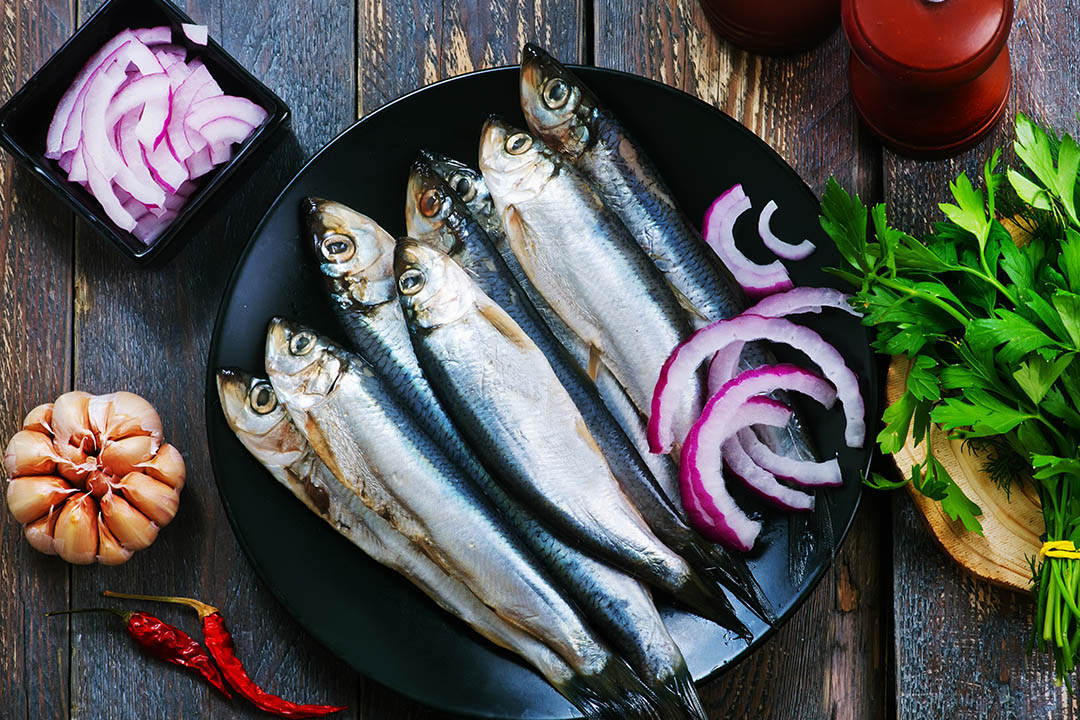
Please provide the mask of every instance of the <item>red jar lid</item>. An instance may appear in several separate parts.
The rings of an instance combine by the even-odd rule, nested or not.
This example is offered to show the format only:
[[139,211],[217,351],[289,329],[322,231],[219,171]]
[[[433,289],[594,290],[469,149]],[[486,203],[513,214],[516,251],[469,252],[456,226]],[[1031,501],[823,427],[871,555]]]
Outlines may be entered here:
[[867,67],[884,78],[930,86],[960,83],[974,78],[983,73],[1000,54],[1007,40],[1013,16],[1013,0],[845,0],[843,4],[843,24],[853,51]]

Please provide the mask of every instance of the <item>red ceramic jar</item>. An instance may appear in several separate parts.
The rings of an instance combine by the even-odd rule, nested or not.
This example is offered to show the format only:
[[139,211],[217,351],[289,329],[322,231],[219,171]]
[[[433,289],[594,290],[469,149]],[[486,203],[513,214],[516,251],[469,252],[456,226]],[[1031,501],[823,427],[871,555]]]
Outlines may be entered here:
[[855,106],[866,125],[887,145],[904,154],[925,157],[953,155],[975,144],[993,128],[1006,106],[1012,79],[1006,43],[1013,19],[1013,0],[842,0],[842,23],[851,48],[849,72],[851,91]]
[[791,54],[812,48],[829,36],[839,23],[841,0],[701,0],[701,6],[714,30],[737,46],[755,53],[769,55]]

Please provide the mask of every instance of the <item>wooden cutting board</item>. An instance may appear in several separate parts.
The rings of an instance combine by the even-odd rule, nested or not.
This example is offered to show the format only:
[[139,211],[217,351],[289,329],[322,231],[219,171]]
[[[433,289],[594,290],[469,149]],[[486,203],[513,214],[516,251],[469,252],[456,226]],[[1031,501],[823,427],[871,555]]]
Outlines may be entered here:
[[[949,520],[938,502],[930,500],[909,485],[908,491],[938,542],[960,565],[975,575],[1005,588],[1028,592],[1031,579],[1029,558],[1037,555],[1045,527],[1037,494],[1030,482],[1014,482],[1008,497],[981,470],[982,460],[959,441],[947,439],[943,431],[935,425],[931,438],[939,459],[965,494],[981,507],[983,513],[979,518],[983,528],[983,536],[966,531],[961,522]],[[891,404],[900,398],[906,385],[908,362],[904,355],[893,358],[886,380],[886,399]],[[925,460],[925,447],[914,448],[910,437],[904,447],[893,457],[901,475],[907,477],[915,463]]]

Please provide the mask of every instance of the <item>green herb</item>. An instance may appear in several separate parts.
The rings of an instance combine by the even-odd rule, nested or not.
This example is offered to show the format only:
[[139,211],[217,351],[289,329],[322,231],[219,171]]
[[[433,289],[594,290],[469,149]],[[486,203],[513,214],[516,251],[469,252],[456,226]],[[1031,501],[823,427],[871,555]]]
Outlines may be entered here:
[[[846,265],[831,271],[857,287],[852,302],[875,332],[873,347],[881,353],[906,356],[910,361],[905,393],[883,413],[884,428],[876,438],[883,453],[896,453],[909,438],[927,448],[927,459],[900,483],[875,475],[866,482],[874,488],[891,489],[908,484],[940,503],[947,516],[981,534],[980,509],[961,489],[934,455],[930,430],[935,423],[952,436],[973,444],[983,456],[987,473],[1007,493],[1016,479],[1030,476],[1041,498],[1046,525],[1045,541],[1080,541],[1080,361],[1074,362],[1080,350],[1080,223],[1076,197],[1080,148],[1069,135],[1056,136],[1019,114],[1014,147],[1020,166],[999,173],[1000,150],[986,163],[979,187],[963,173],[950,186],[953,202],[938,206],[946,218],[921,240],[888,225],[884,204],[869,208],[830,179],[822,201],[822,226],[835,243]],[[1080,646],[1080,560],[1049,556],[1031,559],[1036,610],[1032,644],[1055,655],[1059,684],[1073,671]],[[1014,222],[1025,238],[1017,243],[1000,220]]]

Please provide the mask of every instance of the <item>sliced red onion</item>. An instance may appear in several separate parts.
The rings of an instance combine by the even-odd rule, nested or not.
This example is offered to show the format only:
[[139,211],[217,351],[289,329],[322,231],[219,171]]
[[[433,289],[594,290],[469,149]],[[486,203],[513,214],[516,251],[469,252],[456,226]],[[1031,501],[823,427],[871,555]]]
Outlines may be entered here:
[[124,172],[116,175],[117,184],[132,194],[135,199],[144,205],[159,208],[164,208],[166,196],[159,184],[155,181],[145,161],[141,145],[137,136],[139,121],[138,110],[132,110],[118,123],[119,145],[127,173],[136,184],[134,191]]
[[751,208],[751,203],[741,185],[737,184],[718,197],[706,212],[703,224],[703,234],[705,239],[749,296],[756,298],[791,288],[792,283],[787,271],[778,260],[762,266],[750,260],[735,246],[734,227],[737,220],[745,211]]
[[849,303],[850,295],[832,288],[798,287],[782,293],[776,293],[760,300],[753,306],[747,309],[744,313],[770,317],[781,317],[793,314],[808,313],[818,313],[827,308],[838,309],[855,316],[862,316]]
[[170,26],[158,26],[149,28],[140,28],[132,31],[133,35],[145,44],[149,46],[167,44],[172,42],[172,30]]
[[[61,97],[47,132],[45,157],[57,160],[63,153],[74,149],[74,145],[66,149],[61,148],[62,139],[70,123],[75,105],[95,71],[121,46],[132,39],[134,35],[128,30],[124,30],[110,40],[98,51],[90,59],[83,67],[70,86]],[[81,109],[77,116],[81,117]]]
[[157,183],[171,193],[175,193],[182,183],[189,179],[188,173],[184,165],[179,162],[173,154],[167,142],[162,142],[154,149],[148,152],[144,146],[146,164],[152,176]]
[[224,163],[231,159],[232,155],[232,143],[227,141],[209,145],[211,163],[212,161],[215,165]]
[[190,178],[194,179],[204,175],[214,168],[214,163],[211,158],[211,147],[208,145],[197,151],[191,156],[185,162]]
[[[724,442],[740,430],[751,425],[777,425],[786,423],[790,416],[790,409],[777,401],[764,397],[752,403],[747,402],[751,398],[778,390],[801,392],[827,401],[836,399],[835,391],[826,380],[806,370],[790,365],[756,367],[741,374],[710,399],[700,417],[684,440],[680,464],[680,488],[688,516],[700,532],[732,549],[750,551],[761,529],[760,523],[751,520],[736,504],[727,491],[724,481],[722,467]],[[690,511],[696,494],[696,511]]]
[[668,453],[677,440],[671,418],[680,398],[695,380],[696,369],[706,360],[733,343],[764,340],[788,345],[803,352],[816,364],[835,385],[844,408],[846,422],[845,439],[849,447],[862,447],[865,434],[864,404],[855,374],[848,368],[839,352],[814,331],[781,318],[765,318],[753,315],[741,315],[731,319],[719,321],[699,330],[675,349],[662,368],[653,396],[648,428],[650,448],[653,452]]
[[88,179],[84,155],[82,146],[80,144],[72,153],[71,167],[68,177],[69,181],[77,183],[85,183]]
[[206,123],[209,119],[202,120],[198,125],[192,124],[191,115],[197,105],[206,100],[224,97],[223,92],[216,82],[210,82],[203,85],[196,93],[188,113],[184,120],[183,128],[187,139],[195,153],[208,145],[207,141],[198,131],[198,127]]
[[260,125],[267,116],[267,112],[260,106],[246,98],[222,95],[201,100],[193,104],[185,121],[190,128],[200,130],[209,122],[224,117],[229,117],[243,122],[252,127]]
[[[803,512],[812,511],[815,505],[814,496],[802,491],[783,485],[773,473],[759,466],[745,451],[738,438],[738,432],[750,431],[745,427],[729,438],[722,445],[723,460],[728,469],[752,492],[765,502],[781,510],[792,512]],[[791,416],[790,407],[786,415],[777,417],[775,425],[787,424]],[[751,398],[739,412],[744,412],[746,407],[753,404],[762,398]]]
[[95,165],[93,157],[84,154],[90,191],[101,204],[107,216],[118,226],[125,230],[131,231],[135,228],[136,222],[129,212],[125,209],[117,197],[110,181],[102,175]]
[[97,172],[106,180],[112,180],[123,163],[111,141],[112,128],[107,126],[106,119],[109,104],[120,85],[127,76],[118,64],[112,64],[106,70],[99,72],[89,86],[82,114],[82,124],[81,145],[87,161],[92,160]]
[[181,161],[185,160],[192,155],[194,151],[186,137],[184,129],[184,121],[197,92],[205,84],[212,81],[209,72],[204,66],[200,66],[187,77],[174,92],[172,112],[166,131],[168,140],[177,159]]
[[208,36],[208,29],[205,25],[201,25],[184,23],[181,27],[184,34],[191,42],[197,45],[204,46],[207,44]]
[[[856,316],[861,315],[847,302],[851,296],[833,288],[798,287],[781,293],[777,293],[763,298],[742,313],[770,317],[783,317],[788,315],[806,313],[819,313],[825,308],[835,308]],[[709,366],[708,385],[710,395],[734,376],[745,343],[734,343],[717,352]]]
[[250,124],[232,117],[220,117],[203,125],[198,131],[211,145],[223,143],[238,143],[244,141],[251,133],[254,128]]
[[71,151],[62,154],[58,160],[58,164],[65,173],[70,173],[72,166],[72,162],[75,151]]
[[189,65],[181,60],[175,62],[171,65],[167,66],[165,72],[170,78],[174,92],[192,72],[192,70]]
[[75,100],[65,125],[63,129],[59,148],[62,153],[72,150],[81,143],[83,132],[82,128],[84,111],[88,91],[102,73],[114,65],[119,53],[134,40],[130,39],[117,48],[92,71],[82,86]]
[[844,483],[838,459],[834,458],[824,462],[803,461],[777,454],[761,441],[751,428],[744,428],[736,434],[743,449],[756,465],[796,485],[807,488],[840,486]]
[[154,241],[168,226],[176,216],[177,213],[170,211],[159,217],[155,217],[151,215],[144,216],[132,231],[133,235],[143,242],[148,245]]
[[758,232],[765,246],[778,257],[787,260],[803,260],[816,250],[816,245],[806,238],[797,244],[789,243],[780,239],[771,232],[770,225],[771,217],[777,209],[776,201],[770,200],[768,204],[763,208],[759,216],[758,227]]
[[109,105],[106,117],[106,126],[114,127],[121,117],[138,108],[144,108],[140,114],[139,127],[136,134],[141,141],[148,144],[153,142],[160,135],[164,129],[169,107],[169,97],[171,89],[170,79],[165,72],[141,76],[117,92]]

